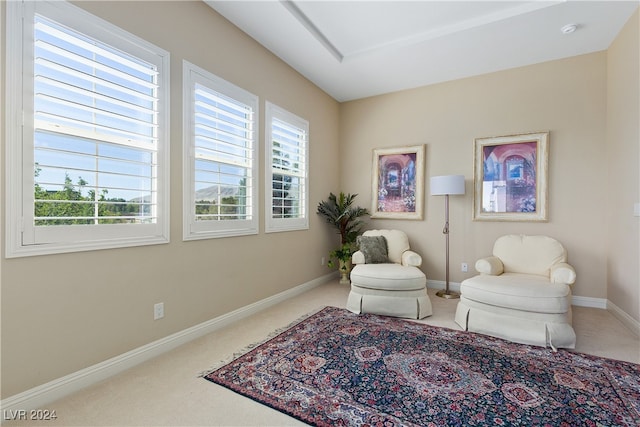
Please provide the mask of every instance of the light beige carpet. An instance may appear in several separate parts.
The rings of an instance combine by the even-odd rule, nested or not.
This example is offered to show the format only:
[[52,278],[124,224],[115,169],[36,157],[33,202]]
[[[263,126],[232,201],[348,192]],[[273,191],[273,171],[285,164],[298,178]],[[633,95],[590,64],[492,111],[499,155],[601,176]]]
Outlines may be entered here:
[[[283,426],[306,425],[299,421],[198,377],[199,373],[248,345],[262,340],[274,330],[284,327],[304,315],[326,305],[344,308],[349,288],[336,280],[316,288],[174,350],[66,398],[48,405],[48,409],[55,410],[58,418],[54,421],[27,424],[10,422],[2,425],[82,426]],[[574,326],[577,336],[577,351],[636,363],[640,363],[640,340],[607,311],[593,308],[574,307]],[[420,321],[432,325],[460,329],[453,320],[457,300],[446,300],[435,296],[435,291],[429,289],[434,315]]]

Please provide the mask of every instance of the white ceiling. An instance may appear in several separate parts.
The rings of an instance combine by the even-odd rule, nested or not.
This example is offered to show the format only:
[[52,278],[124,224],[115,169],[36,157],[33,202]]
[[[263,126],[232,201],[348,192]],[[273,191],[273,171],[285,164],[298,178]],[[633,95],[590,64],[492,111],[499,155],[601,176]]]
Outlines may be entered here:
[[[578,55],[607,49],[620,30],[639,5],[639,1],[429,1],[321,1],[299,0],[227,1],[205,0],[207,4],[326,92],[338,101],[345,101]],[[577,24],[577,31],[565,35],[560,29],[568,24]]]

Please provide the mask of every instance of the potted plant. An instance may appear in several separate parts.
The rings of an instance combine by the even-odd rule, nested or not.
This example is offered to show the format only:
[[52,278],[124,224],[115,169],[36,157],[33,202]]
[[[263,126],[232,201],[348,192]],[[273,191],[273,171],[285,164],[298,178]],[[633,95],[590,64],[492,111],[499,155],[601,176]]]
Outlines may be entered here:
[[341,193],[337,196],[330,192],[328,199],[320,202],[317,209],[317,213],[325,217],[327,222],[335,227],[337,232],[341,237],[341,246],[329,253],[329,258],[328,267],[333,268],[333,259],[338,260],[341,277],[340,283],[349,283],[348,275],[351,266],[350,263],[351,257],[354,251],[354,244],[362,226],[362,222],[361,217],[369,214],[367,209],[352,205],[357,194],[347,194]]

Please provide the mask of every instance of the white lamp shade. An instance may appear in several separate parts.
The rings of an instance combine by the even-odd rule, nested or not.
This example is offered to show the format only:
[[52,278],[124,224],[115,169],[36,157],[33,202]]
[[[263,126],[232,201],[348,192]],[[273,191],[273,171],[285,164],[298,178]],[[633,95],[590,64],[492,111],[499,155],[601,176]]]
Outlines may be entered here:
[[431,195],[461,195],[465,194],[465,180],[464,175],[446,175],[444,176],[435,176],[430,178],[430,183]]

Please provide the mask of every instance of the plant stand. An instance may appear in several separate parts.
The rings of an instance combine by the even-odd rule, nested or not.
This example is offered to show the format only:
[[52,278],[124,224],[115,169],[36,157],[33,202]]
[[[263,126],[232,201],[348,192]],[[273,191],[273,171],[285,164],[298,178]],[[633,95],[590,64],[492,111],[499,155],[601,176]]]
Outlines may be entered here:
[[349,274],[351,269],[351,263],[350,261],[346,261],[340,260],[339,263],[339,271],[341,276],[340,281],[339,283],[342,284],[346,285],[350,284]]

